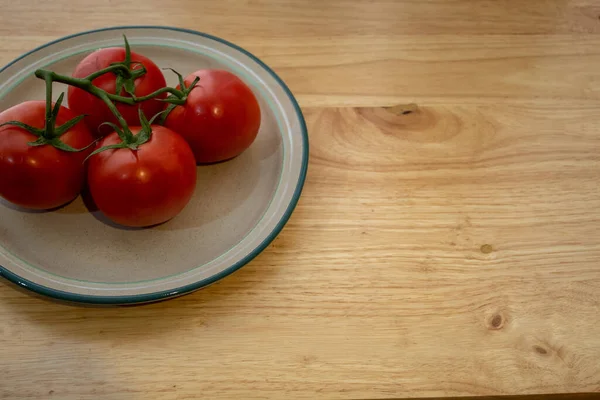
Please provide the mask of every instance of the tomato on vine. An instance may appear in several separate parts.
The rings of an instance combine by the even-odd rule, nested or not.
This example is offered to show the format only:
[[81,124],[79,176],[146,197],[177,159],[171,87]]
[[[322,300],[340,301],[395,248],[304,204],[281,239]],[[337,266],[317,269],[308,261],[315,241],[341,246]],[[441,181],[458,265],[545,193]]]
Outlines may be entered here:
[[52,108],[50,98],[45,101],[30,101],[19,104],[0,113],[0,196],[18,206],[30,209],[46,210],[59,207],[73,200],[82,191],[85,175],[84,160],[92,151],[85,148],[93,144],[93,137],[84,123],[80,122],[83,116],[78,116],[62,105],[62,94]]
[[181,136],[166,127],[151,124],[140,111],[141,126],[126,128],[111,124],[115,131],[105,137],[99,142],[98,147],[89,158],[88,183],[91,195],[97,207],[112,221],[125,226],[136,227],[146,227],[166,222],[181,212],[191,199],[196,183],[196,166],[193,154],[189,146]]
[[[72,77],[81,79],[90,78],[92,84],[108,93],[126,97],[144,97],[166,87],[166,81],[160,69],[152,60],[131,50],[125,37],[125,47],[114,47],[97,50],[85,57],[75,68]],[[107,107],[103,101],[93,94],[78,87],[70,86],[68,90],[68,97],[69,107],[78,114],[86,114],[86,123],[92,131],[100,136],[108,133],[111,129],[101,125],[105,122],[118,123],[114,113]],[[165,104],[159,100],[165,98],[166,92],[136,104],[117,103],[117,108],[129,125],[139,125],[138,112],[141,109],[148,119],[155,115],[164,109]],[[113,66],[122,66],[108,73],[101,73],[107,68]]]
[[235,157],[248,148],[254,141],[259,131],[261,120],[261,111],[257,100],[251,89],[237,76],[225,70],[205,69],[190,74],[183,80],[180,75],[180,84],[176,87],[187,95],[187,99],[183,105],[172,104],[168,107],[169,112],[164,121],[164,125],[182,135],[193,150],[197,163],[212,163],[227,160]]

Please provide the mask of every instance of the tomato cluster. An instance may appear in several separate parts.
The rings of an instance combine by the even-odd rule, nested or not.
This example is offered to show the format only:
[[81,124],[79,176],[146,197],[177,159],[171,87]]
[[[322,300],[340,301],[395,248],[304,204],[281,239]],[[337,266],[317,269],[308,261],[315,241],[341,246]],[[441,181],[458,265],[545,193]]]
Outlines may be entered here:
[[[126,39],[124,48],[105,48],[94,51],[79,63],[71,76],[63,76],[47,70],[37,70],[35,76],[46,81],[46,101],[30,101],[19,104],[0,113],[0,196],[18,206],[30,209],[47,210],[62,206],[76,198],[86,185],[98,209],[114,222],[127,226],[138,227],[152,226],[167,221],[181,212],[191,199],[195,188],[197,164],[215,163],[236,157],[253,143],[260,127],[261,115],[259,104],[251,89],[238,77],[226,70],[206,69],[197,71],[184,78],[180,74],[177,88],[167,87],[162,71],[151,59],[131,51]],[[55,81],[68,84],[68,108],[62,105],[63,93],[56,102],[52,102],[52,85]]]

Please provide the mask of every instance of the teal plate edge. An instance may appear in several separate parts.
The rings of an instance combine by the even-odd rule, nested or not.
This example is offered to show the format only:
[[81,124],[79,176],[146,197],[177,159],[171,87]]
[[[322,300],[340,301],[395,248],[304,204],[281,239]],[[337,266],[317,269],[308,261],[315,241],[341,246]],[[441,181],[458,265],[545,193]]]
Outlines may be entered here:
[[75,294],[50,288],[23,278],[0,265],[0,276],[17,285],[38,294],[69,303],[79,303],[95,305],[119,305],[138,304],[155,302],[183,295],[205,287],[233,273],[251,261],[259,254],[276,238],[290,218],[300,198],[308,170],[309,144],[308,134],[305,119],[298,103],[291,91],[284,82],[274,71],[258,58],[246,50],[228,41],[212,35],[189,29],[165,26],[141,25],[135,26],[115,26],[85,31],[63,37],[40,46],[18,57],[0,69],[0,73],[23,58],[42,49],[71,38],[98,32],[134,29],[159,29],[182,32],[201,36],[224,44],[250,57],[268,72],[286,92],[295,109],[300,124],[303,142],[302,166],[300,175],[291,201],[277,225],[265,240],[258,245],[253,251],[241,260],[214,276],[170,290],[144,294],[120,296],[99,296]]

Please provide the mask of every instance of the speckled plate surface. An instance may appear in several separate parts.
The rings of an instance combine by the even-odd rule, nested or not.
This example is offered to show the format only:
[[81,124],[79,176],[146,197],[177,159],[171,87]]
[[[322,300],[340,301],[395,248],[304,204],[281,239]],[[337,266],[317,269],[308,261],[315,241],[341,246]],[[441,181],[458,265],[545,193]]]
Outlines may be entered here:
[[[0,275],[20,286],[41,294],[68,301],[102,304],[124,304],[156,301],[190,292],[212,283],[235,271],[259,254],[280,232],[296,205],[305,179],[308,161],[308,137],[300,108],[289,90],[270,68],[248,52],[221,39],[197,32],[166,27],[114,27],[69,36],[47,44],[24,55],[0,70],[0,110],[30,99],[44,99],[44,83],[32,75],[36,68],[47,68],[63,74],[70,74],[75,66],[86,54],[97,48],[122,45],[122,34],[126,34],[134,50],[150,58],[161,67],[172,67],[185,75],[201,68],[222,68],[232,71],[250,86],[258,98],[262,111],[261,129],[254,144],[240,156],[225,163],[198,167],[198,181],[194,197],[182,213],[164,225],[142,230],[125,229],[106,222],[99,212],[90,212],[81,196],[67,206],[51,212],[26,212],[0,199]],[[165,71],[168,85],[176,85],[175,76]],[[56,96],[67,88],[56,83],[54,92]]]

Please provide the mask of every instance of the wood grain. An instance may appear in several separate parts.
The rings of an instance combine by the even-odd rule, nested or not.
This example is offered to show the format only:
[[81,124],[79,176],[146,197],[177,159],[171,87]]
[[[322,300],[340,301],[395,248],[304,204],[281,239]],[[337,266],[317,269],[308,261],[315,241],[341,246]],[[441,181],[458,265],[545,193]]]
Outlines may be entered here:
[[[339,399],[600,392],[600,188],[598,184],[600,169],[600,8],[594,0],[517,1],[457,0],[399,1],[239,1],[211,2],[186,0],[110,1],[30,1],[22,4],[0,0],[0,64],[59,36],[97,27],[132,23],[131,13],[139,13],[138,23],[173,25],[211,32],[244,46],[270,64],[298,95],[308,123],[311,145],[309,173],[301,202],[283,232],[267,250],[241,271],[198,293],[150,306],[109,309],[69,307],[30,297],[4,284],[0,285],[0,399],[69,399],[316,398]],[[66,23],[45,23],[59,17]]]

